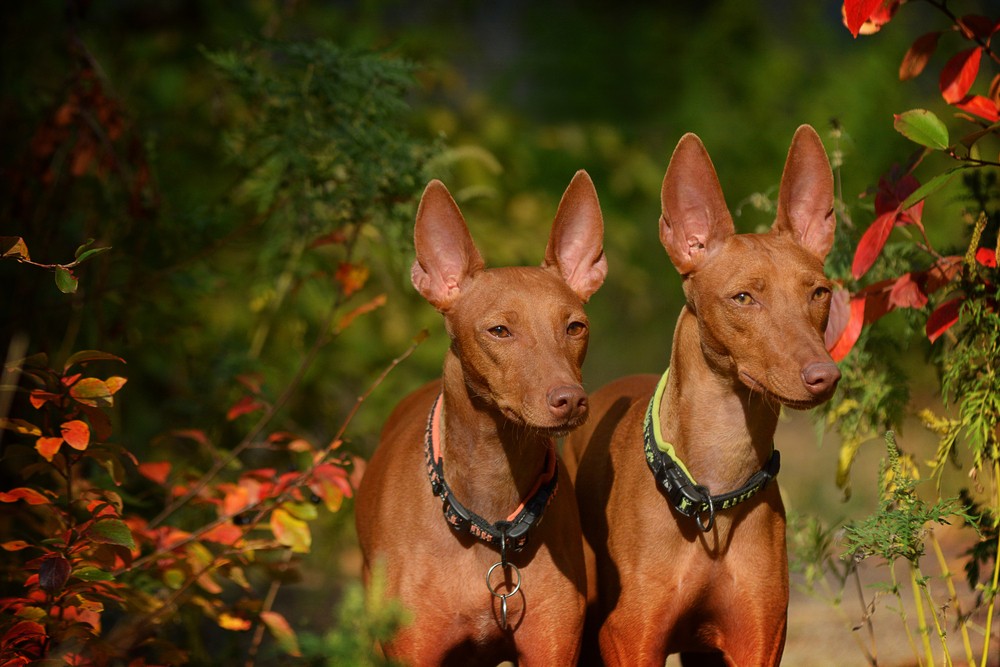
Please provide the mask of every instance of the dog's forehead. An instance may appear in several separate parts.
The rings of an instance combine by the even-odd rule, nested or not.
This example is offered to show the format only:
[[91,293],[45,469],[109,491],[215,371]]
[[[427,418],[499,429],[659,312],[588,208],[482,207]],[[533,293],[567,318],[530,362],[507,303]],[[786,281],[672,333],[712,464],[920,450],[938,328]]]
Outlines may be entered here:
[[486,312],[524,313],[540,310],[559,312],[559,317],[565,312],[582,310],[582,302],[555,270],[538,267],[504,267],[488,269],[476,275],[465,290],[456,306],[456,316],[466,312],[481,315]]
[[[790,237],[770,234],[738,234],[727,239],[723,247],[708,260],[700,273],[703,278],[737,284],[743,283],[746,288],[759,288],[763,284],[775,284],[793,286],[813,284],[824,279],[823,263]],[[779,281],[772,280],[775,275],[798,278]]]

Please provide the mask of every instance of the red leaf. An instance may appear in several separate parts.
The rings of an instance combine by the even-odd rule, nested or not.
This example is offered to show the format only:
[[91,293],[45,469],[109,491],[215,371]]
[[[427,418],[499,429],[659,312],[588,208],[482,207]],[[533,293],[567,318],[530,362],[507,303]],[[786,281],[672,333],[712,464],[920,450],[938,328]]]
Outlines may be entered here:
[[172,435],[179,438],[185,438],[193,440],[204,447],[210,447],[210,442],[204,431],[197,429],[179,429],[171,432]]
[[976,253],[975,257],[977,261],[982,265],[989,268],[997,268],[997,260],[995,251],[987,248],[979,248]]
[[385,304],[387,300],[386,294],[383,293],[366,303],[359,306],[342,317],[338,324],[338,328],[342,330],[349,326],[351,322],[359,316],[377,309]]
[[928,300],[921,287],[915,280],[912,273],[907,273],[895,280],[892,286],[889,296],[889,304],[893,307],[902,307],[921,308],[926,305]]
[[35,447],[39,454],[44,457],[47,461],[51,462],[60,449],[63,441],[62,437],[39,437]]
[[0,544],[0,548],[6,551],[19,551],[33,546],[29,543],[22,540],[13,540]]
[[14,502],[22,500],[31,505],[51,504],[51,500],[41,493],[33,489],[26,487],[18,487],[6,492],[0,492],[0,502]]
[[244,396],[235,403],[226,414],[227,420],[231,421],[245,414],[265,408],[265,404],[257,400],[250,396]]
[[849,322],[850,316],[850,293],[846,290],[838,287],[833,290],[827,325],[824,336],[825,338],[825,345],[828,350],[834,346]]
[[967,96],[954,104],[957,108],[985,119],[991,122],[996,122],[1000,121],[1000,111],[996,102],[986,97],[975,95]]
[[941,32],[936,31],[922,35],[915,40],[905,55],[899,69],[899,78],[903,81],[917,77],[925,68],[931,56],[936,49]]
[[834,344],[828,347],[831,356],[836,363],[843,360],[854,346],[859,337],[864,323],[865,307],[865,296],[855,295],[850,301],[850,314],[847,324]]
[[347,237],[342,231],[334,231],[327,234],[317,237],[309,244],[309,248],[314,248],[332,244],[341,244],[347,241]]
[[244,537],[244,530],[238,527],[231,522],[224,522],[202,534],[202,539],[227,546],[233,546]]
[[942,70],[940,77],[939,86],[943,97],[948,104],[953,104],[963,99],[968,93],[978,73],[982,52],[980,46],[962,51],[950,59]]
[[244,374],[238,375],[235,379],[247,389],[250,393],[257,395],[261,394],[263,378],[259,373],[254,373],[252,374]]
[[166,483],[171,467],[171,463],[167,462],[149,462],[138,465],[138,471],[141,475],[154,482],[162,485]]
[[50,594],[54,594],[62,589],[68,579],[72,568],[70,562],[64,557],[60,555],[46,558],[41,562],[39,569],[39,586],[44,590]]
[[924,293],[931,294],[944,287],[950,284],[953,280],[961,271],[964,261],[964,257],[955,255],[943,257],[939,259],[928,269],[921,274],[921,277],[924,282]]
[[882,0],[845,0],[842,9],[843,18],[845,25],[854,37],[856,38],[860,32],[863,25],[867,22],[874,12],[880,8],[882,4]]
[[70,446],[79,451],[86,450],[90,441],[90,429],[87,423],[80,420],[74,420],[63,423],[61,426],[62,437]]
[[874,221],[859,241],[852,265],[852,275],[856,281],[869,270],[881,252],[898,216],[898,212],[894,210],[882,214]]
[[947,301],[938,306],[930,315],[926,324],[926,333],[930,342],[934,342],[958,321],[961,305],[965,297],[959,297],[954,299]]

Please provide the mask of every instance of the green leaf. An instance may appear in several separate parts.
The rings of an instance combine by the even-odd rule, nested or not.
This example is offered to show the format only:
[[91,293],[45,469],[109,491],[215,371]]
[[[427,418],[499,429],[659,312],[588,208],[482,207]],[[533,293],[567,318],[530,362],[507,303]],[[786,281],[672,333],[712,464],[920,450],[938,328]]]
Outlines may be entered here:
[[976,167],[973,165],[961,165],[950,169],[934,177],[925,183],[907,197],[901,205],[901,209],[905,210],[913,206],[927,197],[941,189],[952,179],[956,172]]
[[271,611],[261,611],[260,618],[274,637],[281,649],[287,654],[293,656],[299,656],[301,655],[296,634],[284,616],[277,612]]
[[88,239],[81,245],[75,250],[74,257],[79,260],[81,254],[91,245],[94,243],[95,239],[92,238]]
[[71,387],[69,391],[71,397],[82,404],[94,407],[102,406],[109,407],[113,404],[113,393],[104,381],[94,378],[83,378]]
[[88,250],[79,255],[76,259],[76,264],[80,264],[94,255],[102,253],[111,250],[111,246],[107,246]]
[[943,150],[949,146],[949,138],[948,131],[945,125],[934,113],[923,109],[915,109],[894,116],[894,128],[915,143],[937,150]]
[[76,292],[78,285],[78,281],[71,271],[61,266],[57,266],[55,272],[55,280],[57,287],[61,292],[69,294]]
[[132,534],[128,526],[122,521],[118,519],[102,519],[95,522],[86,533],[95,541],[99,542],[124,546],[130,549],[135,549],[135,544]]
[[111,581],[115,579],[113,574],[92,566],[83,566],[72,572],[72,576],[83,581]]
[[115,355],[97,350],[82,350],[75,353],[68,358],[64,365],[64,372],[75,364],[98,360],[117,361],[125,364],[125,360]]

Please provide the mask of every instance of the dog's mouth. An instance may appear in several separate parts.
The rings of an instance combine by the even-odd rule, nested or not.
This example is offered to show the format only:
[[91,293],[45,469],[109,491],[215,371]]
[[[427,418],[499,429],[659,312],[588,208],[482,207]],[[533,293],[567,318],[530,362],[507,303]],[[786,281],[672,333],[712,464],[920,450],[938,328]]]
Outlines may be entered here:
[[583,424],[586,420],[588,413],[585,411],[581,414],[569,418],[564,421],[552,424],[539,423],[516,410],[506,407],[501,407],[501,412],[509,422],[526,431],[553,438],[563,437]]
[[748,388],[753,392],[761,394],[765,399],[779,403],[784,406],[792,409],[801,410],[806,410],[811,409],[823,403],[828,397],[823,395],[817,396],[807,399],[793,399],[770,390],[766,385],[756,379],[745,371],[739,370],[739,377]]

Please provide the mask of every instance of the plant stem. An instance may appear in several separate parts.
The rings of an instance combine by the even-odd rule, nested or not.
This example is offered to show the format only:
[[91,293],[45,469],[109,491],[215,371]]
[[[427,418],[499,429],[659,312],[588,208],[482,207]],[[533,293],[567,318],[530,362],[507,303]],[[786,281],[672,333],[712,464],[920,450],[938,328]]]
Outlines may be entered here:
[[940,567],[943,578],[947,586],[949,594],[949,603],[955,610],[957,623],[961,633],[966,659],[968,665],[975,665],[975,660],[968,631],[968,623],[962,612],[961,605],[954,584],[954,577],[946,560],[935,532],[931,531],[929,539]]
[[861,645],[870,664],[874,666],[878,664],[876,640],[871,619],[871,613],[865,598],[859,572],[856,563],[852,562],[850,566],[855,584],[857,594],[863,610],[863,619],[868,633],[871,646],[871,651],[865,650],[859,639],[859,645]]
[[[258,616],[251,645],[249,649],[245,667],[253,667],[255,663],[256,657],[263,639],[265,629],[265,625]],[[266,613],[272,609],[278,591],[282,583],[279,577],[272,581],[267,594],[262,604],[261,611]],[[281,567],[286,568],[292,557],[292,551],[287,548],[282,556]]]
[[935,663],[932,649],[929,637],[929,629],[927,625],[926,618],[920,593],[920,585],[918,581],[918,567],[914,564],[910,562],[910,582],[914,600],[918,623],[918,632],[919,632],[929,667],[935,667]]
[[923,663],[910,629],[908,623],[908,621],[899,587],[899,583],[895,571],[895,564],[890,561],[889,568],[893,592],[900,604],[899,612],[908,641],[913,652],[917,660],[918,667],[922,667]]
[[[980,667],[987,667],[991,637],[992,624],[996,603],[998,584],[1000,580],[1000,531],[998,531],[998,550],[994,560],[994,566],[991,595],[987,613],[984,643]],[[1000,524],[1000,460],[994,460],[993,467],[994,507],[994,525]]]

